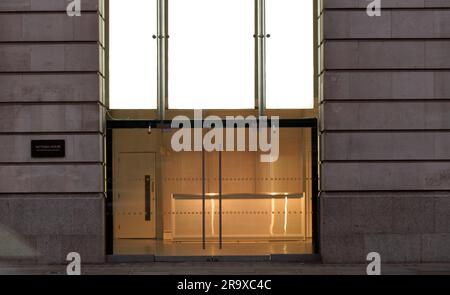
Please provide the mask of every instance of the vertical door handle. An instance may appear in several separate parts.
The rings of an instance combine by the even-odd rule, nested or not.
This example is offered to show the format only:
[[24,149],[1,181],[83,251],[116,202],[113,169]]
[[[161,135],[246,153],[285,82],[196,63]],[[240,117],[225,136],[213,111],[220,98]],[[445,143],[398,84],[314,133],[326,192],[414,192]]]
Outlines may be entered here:
[[219,169],[218,173],[219,177],[219,185],[218,183],[219,189],[219,249],[222,249],[223,244],[222,237],[223,234],[222,229],[223,223],[222,219],[223,215],[222,208],[222,151],[220,147],[219,152],[219,164],[218,162]]
[[149,175],[145,175],[145,221],[150,221],[151,219],[151,198],[150,200],[151,194],[151,176]]

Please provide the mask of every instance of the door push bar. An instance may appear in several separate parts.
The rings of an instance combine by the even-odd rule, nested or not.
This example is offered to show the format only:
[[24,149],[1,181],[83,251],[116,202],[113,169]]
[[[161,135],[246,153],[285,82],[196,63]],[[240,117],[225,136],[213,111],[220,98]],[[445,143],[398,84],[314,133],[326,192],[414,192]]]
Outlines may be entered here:
[[145,175],[145,221],[151,221],[151,180],[151,176],[149,175]]

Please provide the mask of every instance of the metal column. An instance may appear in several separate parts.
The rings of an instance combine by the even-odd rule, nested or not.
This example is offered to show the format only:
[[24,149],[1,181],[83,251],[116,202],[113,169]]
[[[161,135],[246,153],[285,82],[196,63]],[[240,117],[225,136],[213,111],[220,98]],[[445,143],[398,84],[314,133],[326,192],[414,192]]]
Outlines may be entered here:
[[223,246],[222,239],[222,152],[220,147],[219,154],[219,249],[222,249],[222,244]]
[[202,143],[202,246],[205,251],[206,247],[206,243],[205,220],[206,199],[206,194],[205,175],[205,151]]
[[158,78],[157,87],[157,94],[159,120],[165,120],[166,103],[167,95],[167,58],[168,38],[169,38],[167,30],[167,11],[168,5],[167,0],[157,0],[157,35],[153,37],[157,39],[157,80]]
[[256,60],[257,64],[257,76],[256,80],[257,86],[257,90],[258,108],[259,116],[263,116],[265,112],[266,104],[266,39],[270,35],[266,35],[265,8],[265,0],[256,0],[256,32],[255,36],[256,40],[256,50],[257,56]]

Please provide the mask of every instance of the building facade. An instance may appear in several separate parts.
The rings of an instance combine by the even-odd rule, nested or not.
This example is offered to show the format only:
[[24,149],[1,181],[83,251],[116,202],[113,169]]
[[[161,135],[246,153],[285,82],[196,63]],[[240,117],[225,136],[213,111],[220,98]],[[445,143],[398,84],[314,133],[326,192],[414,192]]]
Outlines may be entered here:
[[[306,179],[313,180],[315,168],[320,172],[317,187],[309,187],[310,199],[317,204],[303,205],[302,213],[306,213],[304,237],[317,237],[313,247],[324,263],[350,263],[365,262],[367,253],[379,252],[384,262],[450,262],[450,188],[449,167],[450,88],[447,83],[450,79],[450,0],[382,0],[381,16],[368,17],[366,10],[369,0],[325,0],[316,2],[318,26],[317,44],[318,82],[317,111],[303,112],[281,119],[300,120],[316,117],[319,149],[313,149],[314,136],[309,133],[298,136],[312,139],[304,150],[310,153],[301,162],[313,165]],[[107,17],[103,0],[82,0],[81,16],[67,17],[67,2],[60,0],[0,0],[0,236],[0,260],[30,260],[37,263],[63,263],[68,252],[79,252],[84,263],[103,263],[112,253],[113,212],[111,207],[114,157],[110,148],[118,144],[113,138],[138,142],[121,133],[127,126],[112,122],[107,100]],[[31,142],[36,140],[65,140],[65,156],[56,158],[31,157]],[[147,150],[169,157],[160,148],[165,130],[154,125],[152,134],[160,137],[151,142],[160,142]],[[156,236],[165,239],[166,229],[156,226]],[[160,169],[167,162],[155,160],[155,170]],[[136,132],[148,132],[148,123],[139,127]],[[155,206],[165,213],[163,203],[156,201]],[[177,176],[166,176],[167,182]],[[162,193],[162,184],[155,190]],[[170,120],[174,114],[167,113]]]
[[448,184],[445,176],[448,170],[446,147],[449,105],[446,100],[448,96],[448,51],[450,44],[448,40],[449,1],[382,1],[382,16],[367,18],[364,9],[368,1],[324,1],[323,22],[323,98],[321,106],[322,153],[321,170],[322,258],[328,262],[361,261],[365,253],[377,251],[389,262],[426,262],[449,261],[449,213]]

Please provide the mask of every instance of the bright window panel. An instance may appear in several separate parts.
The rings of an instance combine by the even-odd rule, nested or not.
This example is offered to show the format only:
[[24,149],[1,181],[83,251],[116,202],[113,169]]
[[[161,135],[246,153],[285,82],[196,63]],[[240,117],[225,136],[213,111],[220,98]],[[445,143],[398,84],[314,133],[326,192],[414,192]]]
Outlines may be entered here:
[[314,107],[314,60],[313,47],[314,41],[313,0],[266,0],[266,32],[272,36],[267,40],[266,49],[267,60],[266,65],[266,107],[269,109],[310,109]]
[[175,109],[254,109],[254,0],[171,0],[169,4],[169,23],[170,35],[169,58],[169,107]]
[[151,36],[157,32],[156,7],[156,1],[152,0],[109,0],[109,6],[110,46],[109,51],[110,107],[112,109],[157,109],[157,43]]

